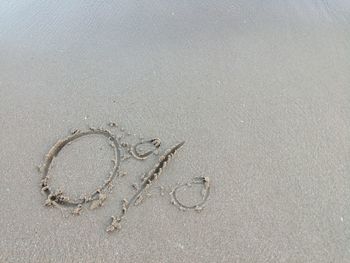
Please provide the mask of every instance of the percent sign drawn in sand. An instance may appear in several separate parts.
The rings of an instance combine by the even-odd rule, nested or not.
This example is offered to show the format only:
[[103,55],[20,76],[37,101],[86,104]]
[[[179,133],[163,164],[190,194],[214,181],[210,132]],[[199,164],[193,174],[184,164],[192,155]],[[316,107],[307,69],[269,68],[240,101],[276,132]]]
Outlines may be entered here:
[[[161,140],[157,138],[146,140],[140,139],[140,141],[134,145],[127,143],[125,139],[126,135],[132,135],[129,133],[125,134],[125,129],[121,128],[114,122],[109,122],[109,127],[114,129],[118,128],[122,135],[116,136],[109,130],[104,128],[96,128],[90,127],[87,131],[73,130],[69,136],[56,142],[45,156],[43,165],[37,167],[42,176],[41,185],[41,192],[46,194],[45,206],[54,207],[71,207],[73,215],[79,215],[85,207],[85,205],[90,205],[91,210],[102,207],[113,187],[113,182],[116,177],[124,176],[126,174],[120,170],[121,163],[129,159],[144,160],[152,154],[157,154],[161,144]],[[54,159],[65,146],[69,145],[74,141],[80,138],[89,135],[98,135],[106,138],[114,151],[114,158],[112,159],[113,167],[103,184],[98,187],[93,191],[82,195],[78,198],[71,198],[65,194],[62,190],[55,190],[50,184],[50,168]],[[111,217],[110,225],[106,229],[107,232],[112,232],[121,229],[121,223],[130,207],[139,205],[144,199],[153,182],[155,182],[176,152],[186,143],[184,141],[175,145],[164,152],[151,170],[145,173],[141,180],[140,188],[135,185],[136,192],[131,198],[122,200],[122,210]],[[197,211],[201,211],[209,196],[210,182],[208,177],[196,177],[189,182],[178,185],[169,192],[171,199],[171,203],[176,206],[181,210],[187,210],[192,209]],[[192,205],[187,205],[181,202],[177,195],[180,188],[190,187],[197,184],[202,185],[202,199],[198,204]],[[143,150],[141,146],[148,146],[148,151]]]

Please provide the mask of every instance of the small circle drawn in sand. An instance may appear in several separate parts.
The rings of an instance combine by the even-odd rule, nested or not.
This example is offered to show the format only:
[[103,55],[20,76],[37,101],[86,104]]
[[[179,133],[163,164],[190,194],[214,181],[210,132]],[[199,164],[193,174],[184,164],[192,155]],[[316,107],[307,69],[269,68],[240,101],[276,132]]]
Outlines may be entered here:
[[[204,205],[207,200],[209,196],[210,190],[210,182],[209,177],[196,177],[191,180],[191,181],[187,183],[181,184],[174,188],[170,193],[172,197],[172,204],[176,206],[181,210],[190,210],[192,209],[197,211],[201,211],[204,207]],[[190,188],[194,185],[202,185],[202,192],[201,190],[202,199],[199,203],[192,205],[188,205],[179,200],[177,191],[184,188]]]

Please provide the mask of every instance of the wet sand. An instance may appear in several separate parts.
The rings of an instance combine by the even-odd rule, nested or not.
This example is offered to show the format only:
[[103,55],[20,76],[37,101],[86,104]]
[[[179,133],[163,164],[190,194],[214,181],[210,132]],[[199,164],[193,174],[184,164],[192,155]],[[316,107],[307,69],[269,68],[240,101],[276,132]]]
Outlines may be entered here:
[[[263,2],[255,1],[196,1],[192,2],[142,1],[70,1],[48,2],[28,1],[20,3],[0,1],[0,161],[1,173],[0,262],[345,262],[350,261],[349,237],[350,232],[350,5],[343,0],[331,1],[300,1]],[[85,130],[88,126],[107,127],[109,120],[118,123],[134,136],[148,138],[161,138],[163,151],[182,141],[186,141],[150,191],[152,195],[135,209],[130,210],[120,232],[108,234],[105,230],[112,214],[121,207],[121,200],[133,193],[132,184],[156,164],[159,156],[153,156],[145,161],[125,163],[126,175],[116,181],[113,191],[102,207],[92,211],[83,211],[80,216],[63,217],[61,209],[44,207],[46,196],[40,193],[40,176],[36,169],[52,146],[75,128]],[[76,197],[82,192],[93,190],[105,180],[113,153],[103,139],[94,137],[76,142],[64,149],[52,167],[53,183]],[[181,211],[171,204],[169,195],[161,196],[158,189],[169,189],[177,184],[191,181],[195,177],[210,177],[210,195],[202,211]],[[187,189],[181,189],[181,201],[191,203],[199,197]]]

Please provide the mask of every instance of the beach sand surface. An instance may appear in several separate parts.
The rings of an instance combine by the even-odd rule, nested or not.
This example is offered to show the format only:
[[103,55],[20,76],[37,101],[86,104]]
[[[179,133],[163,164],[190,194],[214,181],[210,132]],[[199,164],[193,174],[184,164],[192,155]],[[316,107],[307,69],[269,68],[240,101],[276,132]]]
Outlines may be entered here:
[[[350,3],[344,0],[225,1],[33,1],[0,1],[0,190],[1,194],[0,239],[0,262],[350,262]],[[40,176],[36,169],[53,144],[75,128],[86,130],[88,126],[107,127],[108,121],[114,121],[133,135],[162,140],[161,152],[179,142],[186,141],[150,190],[152,195],[139,206],[131,208],[119,232],[108,234],[104,231],[123,198],[133,196],[131,184],[139,181],[140,176],[157,162],[157,156],[151,156],[145,161],[132,160],[123,162],[127,176],[116,179],[113,192],[102,207],[93,211],[83,211],[81,216],[67,216],[70,211],[44,207],[45,196],[40,193]],[[92,190],[105,179],[113,153],[102,137],[92,136],[77,141],[61,150],[52,169],[52,184],[63,189],[73,196]],[[200,176],[208,176],[211,183],[210,195],[202,212],[179,210],[171,204],[169,195],[159,195],[159,185],[167,189]],[[198,199],[198,193],[188,189],[182,192],[182,201],[190,203]]]

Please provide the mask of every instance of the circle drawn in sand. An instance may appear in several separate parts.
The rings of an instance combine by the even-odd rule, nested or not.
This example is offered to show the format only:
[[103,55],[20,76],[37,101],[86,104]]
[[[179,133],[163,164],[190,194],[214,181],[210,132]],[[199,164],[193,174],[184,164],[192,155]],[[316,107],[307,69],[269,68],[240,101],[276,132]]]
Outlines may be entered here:
[[[142,160],[146,159],[149,155],[156,152],[159,148],[161,144],[161,140],[159,138],[155,138],[144,142],[142,141],[131,147],[129,151],[130,153],[135,159]],[[139,148],[140,148],[140,146],[146,145],[149,144],[153,146],[155,148],[144,152],[141,152]]]
[[[72,134],[64,139],[58,140],[54,146],[49,151],[45,158],[44,164],[41,170],[43,177],[41,181],[42,192],[47,193],[47,199],[45,202],[45,206],[55,206],[59,204],[73,206],[77,206],[75,213],[79,214],[82,208],[82,204],[92,202],[91,209],[101,206],[106,199],[106,190],[111,188],[113,179],[115,178],[119,171],[120,161],[120,148],[117,140],[108,130],[91,128],[91,129],[82,132],[78,130],[73,131]],[[115,158],[112,160],[114,165],[108,177],[103,184],[90,193],[84,195],[79,198],[71,198],[67,196],[60,190],[56,190],[51,187],[49,183],[50,176],[49,175],[49,171],[53,160],[65,146],[78,139],[88,135],[99,135],[108,139],[114,150]]]
[[[196,177],[191,180],[191,181],[187,183],[181,184],[174,188],[170,193],[170,194],[172,198],[172,204],[176,206],[181,210],[188,210],[192,209],[197,211],[201,211],[204,207],[204,205],[207,200],[209,196],[210,190],[210,181],[208,177]],[[185,204],[185,203],[178,198],[178,190],[186,188],[190,188],[194,185],[202,185],[202,192],[201,190],[202,199],[199,203],[192,205]]]

